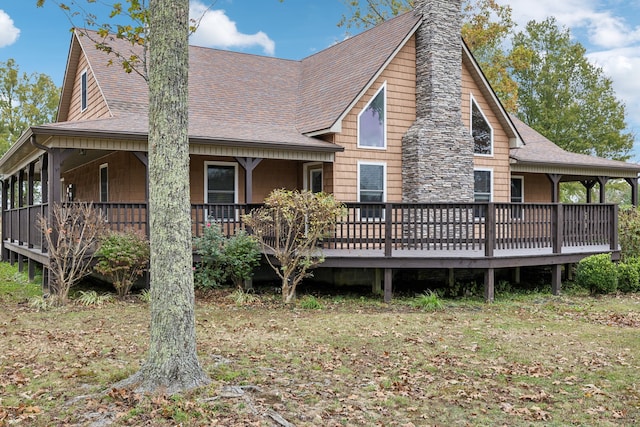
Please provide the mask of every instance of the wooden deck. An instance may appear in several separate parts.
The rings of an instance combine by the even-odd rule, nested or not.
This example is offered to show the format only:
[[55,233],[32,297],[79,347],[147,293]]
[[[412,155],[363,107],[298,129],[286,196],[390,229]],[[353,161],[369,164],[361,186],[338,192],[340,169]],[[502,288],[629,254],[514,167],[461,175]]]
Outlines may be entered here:
[[[338,221],[333,233],[321,243],[325,258],[324,267],[384,269],[385,299],[390,298],[392,270],[397,269],[424,269],[437,268],[485,270],[485,292],[487,299],[493,299],[493,277],[495,269],[542,265],[553,266],[552,285],[555,293],[560,291],[560,267],[564,264],[574,263],[589,255],[610,252],[615,260],[619,254],[617,231],[617,206],[610,204],[588,204],[578,205],[544,204],[477,203],[457,204],[412,204],[396,203],[374,204],[348,203],[346,215]],[[46,204],[6,210],[2,212],[3,260],[28,262],[30,273],[32,261],[48,266],[48,258],[42,235],[35,224],[36,217],[48,213]],[[239,229],[244,229],[243,215],[260,205],[192,205],[192,232],[194,236],[202,235],[206,223],[215,221],[221,224],[224,233],[231,235]],[[96,203],[95,207],[101,211],[112,228],[118,230],[133,229],[148,233],[147,210],[145,203]]]

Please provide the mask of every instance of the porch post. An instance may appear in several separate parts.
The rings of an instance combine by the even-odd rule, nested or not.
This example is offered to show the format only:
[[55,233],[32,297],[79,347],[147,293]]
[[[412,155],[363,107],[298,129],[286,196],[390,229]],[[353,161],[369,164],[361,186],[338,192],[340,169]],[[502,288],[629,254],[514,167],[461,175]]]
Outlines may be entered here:
[[496,209],[494,203],[488,203],[487,206],[485,222],[485,257],[493,257],[495,248],[496,240]]
[[8,196],[8,186],[6,180],[0,180],[1,190],[1,210],[2,214],[1,219],[1,228],[0,251],[0,255],[3,262],[8,261],[8,255],[5,251],[4,243],[7,233],[7,222],[5,212],[6,212]]
[[[145,202],[147,207],[146,211],[145,220],[145,234],[148,238],[150,234],[149,225],[149,214],[148,210],[149,192],[149,177],[148,158],[148,154],[144,152],[134,152],[135,157],[144,165],[145,169]],[[147,286],[149,283],[149,276],[147,268],[145,275]]]
[[599,203],[602,204],[606,203],[606,183],[608,182],[609,178],[604,176],[599,176],[597,177],[599,184]]
[[551,202],[554,203],[558,203],[559,201],[559,184],[560,180],[563,176],[559,174],[547,174],[548,179],[551,181],[552,185],[552,198]]
[[42,167],[41,168],[41,180],[42,202],[43,204],[47,204],[49,201],[49,190],[48,186],[49,180],[49,158],[48,154],[46,154],[41,156]]
[[612,210],[611,216],[610,227],[610,248],[613,252],[618,250],[619,243],[618,238],[619,240],[618,231],[618,211],[619,209],[617,203],[610,206]]
[[558,254],[562,252],[563,240],[563,225],[564,221],[563,216],[563,204],[555,204],[554,207],[552,221],[553,254]]
[[638,178],[625,178],[626,182],[631,186],[631,204],[635,207],[639,206],[638,205]]
[[595,180],[584,180],[586,181],[581,181],[586,190],[586,203],[588,203],[588,204],[592,202],[592,196],[591,192],[596,182]]
[[262,160],[261,158],[244,157],[237,157],[236,159],[245,170],[245,204],[253,203],[253,197],[252,193],[253,183],[253,171],[258,165]]
[[[34,237],[32,232],[34,224],[32,221],[36,219],[32,217],[32,207],[34,203],[34,182],[35,166],[35,162],[31,162],[28,169],[27,202],[29,223],[27,231],[27,248],[34,248],[33,241],[33,237]],[[31,267],[31,260],[29,257],[29,264]]]

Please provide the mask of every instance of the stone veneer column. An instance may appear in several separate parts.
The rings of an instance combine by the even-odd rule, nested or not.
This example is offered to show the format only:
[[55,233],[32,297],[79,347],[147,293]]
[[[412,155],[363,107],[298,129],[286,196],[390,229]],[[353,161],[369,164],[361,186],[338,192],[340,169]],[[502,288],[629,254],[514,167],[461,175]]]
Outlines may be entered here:
[[461,104],[462,84],[461,0],[416,0],[415,13],[423,15],[423,22],[416,34],[416,120],[403,137],[403,202],[473,202],[474,177],[473,172],[473,141],[468,129],[462,122]]

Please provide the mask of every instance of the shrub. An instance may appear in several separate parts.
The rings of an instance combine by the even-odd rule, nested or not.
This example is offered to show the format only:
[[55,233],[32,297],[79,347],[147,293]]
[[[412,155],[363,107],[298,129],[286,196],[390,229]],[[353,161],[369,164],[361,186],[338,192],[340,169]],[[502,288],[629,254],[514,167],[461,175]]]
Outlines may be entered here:
[[575,281],[581,286],[587,289],[593,294],[603,294],[615,292],[617,288],[618,279],[616,266],[611,260],[611,254],[600,254],[587,257],[581,260],[577,265]]
[[105,231],[105,221],[100,212],[90,203],[70,203],[68,204],[52,204],[49,217],[38,217],[37,224],[43,233],[49,254],[49,271],[52,279],[51,294],[51,304],[66,304],[70,289],[84,277],[90,273],[93,259],[99,247],[102,235]]
[[257,240],[242,230],[238,231],[234,236],[227,238],[223,235],[220,225],[214,222],[208,222],[206,226],[202,237],[193,239],[196,251],[201,257],[201,261],[196,268],[195,279],[196,286],[203,288],[212,288],[221,287],[227,280],[231,280],[237,287],[241,287],[243,281],[251,278],[254,270],[259,263],[261,254]]
[[125,232],[110,232],[102,239],[100,248],[97,253],[98,261],[95,267],[96,271],[102,274],[111,280],[118,293],[121,298],[128,295],[137,278],[141,276],[149,260],[150,253],[149,244],[145,237],[140,234],[133,231]]
[[206,224],[202,236],[194,239],[194,245],[197,253],[201,258],[200,262],[196,267],[194,279],[196,286],[202,288],[216,288],[222,286],[226,278],[225,278],[223,243],[225,238],[219,224],[211,221]]
[[640,260],[637,258],[627,258],[626,261],[618,263],[618,290],[625,293],[636,292],[640,290]]
[[618,220],[619,242],[621,250],[621,258],[623,261],[629,258],[640,257],[640,208],[634,207],[626,207],[619,210]]

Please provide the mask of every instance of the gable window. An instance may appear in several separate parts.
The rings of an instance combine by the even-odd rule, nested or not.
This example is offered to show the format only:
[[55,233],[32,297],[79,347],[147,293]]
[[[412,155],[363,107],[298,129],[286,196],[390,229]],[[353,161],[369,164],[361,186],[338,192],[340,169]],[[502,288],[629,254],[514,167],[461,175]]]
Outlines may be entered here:
[[[487,169],[488,170],[474,170],[474,202],[490,203],[492,199],[492,171]],[[486,206],[475,206],[474,215],[481,218],[485,217],[486,213]]]
[[386,149],[386,81],[364,109],[358,116],[358,147],[363,148]]
[[[358,162],[358,201],[362,203],[382,203],[386,201],[386,164],[382,163],[372,163]],[[381,206],[370,206],[368,207],[362,207],[360,211],[360,217],[364,219],[383,219]]]
[[87,92],[87,72],[86,70],[82,72],[81,77],[81,109],[82,111],[86,110],[88,105]]
[[109,201],[108,192],[108,164],[102,164],[99,171],[100,189],[99,187],[100,195],[100,202],[105,203]]
[[493,155],[493,130],[491,126],[473,96],[471,96],[471,131],[474,141],[474,154],[481,155],[485,155],[489,156]]

